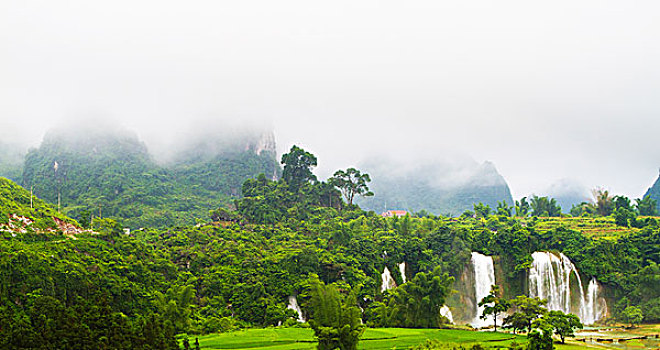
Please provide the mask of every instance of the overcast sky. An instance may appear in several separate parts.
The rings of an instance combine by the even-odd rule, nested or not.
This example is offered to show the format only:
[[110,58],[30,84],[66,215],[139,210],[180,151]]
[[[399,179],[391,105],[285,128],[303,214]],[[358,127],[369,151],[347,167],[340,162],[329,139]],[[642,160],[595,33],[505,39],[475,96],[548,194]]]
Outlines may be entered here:
[[659,1],[345,1],[46,1],[0,1],[0,126],[3,140],[38,143],[45,130],[62,119],[100,117],[121,121],[154,147],[194,120],[257,120],[273,124],[280,152],[297,143],[318,155],[320,176],[357,163],[375,151],[438,157],[458,151],[480,161],[491,160],[510,185],[514,197],[545,191],[558,181],[579,183],[586,188],[598,186],[639,198],[657,177],[660,164],[660,7]]

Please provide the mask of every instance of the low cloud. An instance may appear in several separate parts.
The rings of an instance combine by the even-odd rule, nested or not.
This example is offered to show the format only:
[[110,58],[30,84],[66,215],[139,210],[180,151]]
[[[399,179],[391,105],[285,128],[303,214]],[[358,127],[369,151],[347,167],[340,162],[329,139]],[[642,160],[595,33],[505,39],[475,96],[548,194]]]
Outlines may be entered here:
[[506,3],[425,1],[410,3],[340,1],[326,4],[298,1],[197,2],[193,3],[117,1],[105,4],[74,0],[67,6],[53,2],[27,0],[0,5],[0,127],[4,140],[37,146],[47,129],[72,116],[103,116],[135,131],[160,158],[195,139],[197,130],[215,130],[227,123],[256,121],[274,128],[280,155],[296,143],[319,156],[318,176],[327,177],[337,169],[354,165],[380,151],[441,160],[456,153],[467,154],[478,163],[491,160],[509,183],[515,197],[543,190],[557,178],[576,178],[588,187],[606,186],[616,193],[639,198],[655,180],[660,160],[657,132],[660,128],[658,97],[660,93],[660,42],[657,38],[659,2],[561,1],[545,4],[516,1]]

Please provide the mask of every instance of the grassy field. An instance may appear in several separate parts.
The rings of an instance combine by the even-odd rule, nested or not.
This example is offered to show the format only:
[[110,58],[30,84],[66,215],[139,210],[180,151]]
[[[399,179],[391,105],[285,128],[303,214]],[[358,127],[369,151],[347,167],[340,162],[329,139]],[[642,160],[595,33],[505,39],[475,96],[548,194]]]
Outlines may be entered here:
[[[506,347],[514,340],[520,343],[526,343],[527,339],[525,336],[515,336],[511,334],[462,330],[415,329],[380,328],[378,329],[367,329],[359,345],[359,349],[405,349],[424,343],[428,339],[434,339],[444,343],[455,345],[470,345],[474,343],[480,343],[486,348],[494,349]],[[267,329],[254,329],[242,330],[228,333],[203,336],[199,338],[201,349],[239,349],[272,350],[315,349],[316,345],[312,330],[301,328],[269,328]],[[586,346],[583,342],[558,346],[557,349],[582,349]],[[191,338],[191,345],[195,339]]]

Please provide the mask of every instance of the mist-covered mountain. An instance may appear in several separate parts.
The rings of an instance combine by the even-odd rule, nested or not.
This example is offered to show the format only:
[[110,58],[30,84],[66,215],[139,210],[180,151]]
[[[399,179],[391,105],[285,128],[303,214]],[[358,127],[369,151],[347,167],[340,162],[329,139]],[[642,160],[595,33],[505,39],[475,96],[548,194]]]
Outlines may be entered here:
[[152,160],[144,143],[140,142],[136,135],[125,130],[110,128],[86,128],[51,130],[45,135],[40,147],[29,151],[25,158],[22,182],[28,188],[33,187],[40,197],[53,203],[57,203],[59,195],[61,201],[68,204],[87,197],[100,198],[110,201],[125,195],[127,189],[134,188],[139,184],[156,188],[161,186],[161,181],[154,180],[151,175],[161,175],[157,166]]
[[[195,218],[206,218],[209,210],[228,205],[240,192],[241,185],[247,178],[254,177],[261,173],[278,174],[280,169],[273,153],[244,145],[259,145],[260,138],[228,141],[219,136],[214,141],[209,134],[189,138],[188,148],[178,147],[172,152],[173,160],[164,164],[155,161],[144,143],[133,132],[110,125],[77,125],[53,130],[47,133],[40,147],[29,151],[25,158],[22,177],[23,186],[33,189],[38,196],[54,204],[60,203],[63,211],[75,218],[96,216],[117,218],[126,227],[162,226],[196,222]],[[189,156],[197,151],[198,157]]]
[[494,165],[489,162],[479,163],[466,157],[449,160],[429,160],[414,163],[389,159],[383,157],[362,163],[361,168],[371,175],[372,182],[370,187],[376,196],[360,199],[359,203],[364,209],[382,212],[386,210],[399,209],[407,210],[411,212],[426,210],[433,214],[457,216],[469,209],[473,209],[473,204],[481,202],[488,205],[492,208],[496,208],[499,201],[505,201],[510,205],[514,204],[512,198],[509,187],[504,179],[497,171]]
[[[164,162],[166,167],[172,171],[177,181],[193,186],[201,186],[204,190],[223,193],[235,197],[240,195],[242,185],[245,180],[262,173],[273,179],[279,178],[281,171],[280,166],[276,159],[276,147],[275,138],[272,130],[251,126],[240,127],[236,126],[231,127],[207,126],[202,131],[198,131],[195,136],[188,139],[175,141],[172,146],[172,152],[166,156]],[[219,172],[228,176],[217,176]]]

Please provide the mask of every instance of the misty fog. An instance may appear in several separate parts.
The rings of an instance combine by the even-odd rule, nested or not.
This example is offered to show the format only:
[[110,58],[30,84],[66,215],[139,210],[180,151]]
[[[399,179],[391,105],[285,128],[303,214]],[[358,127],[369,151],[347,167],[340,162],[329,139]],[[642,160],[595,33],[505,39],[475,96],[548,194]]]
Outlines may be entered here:
[[599,185],[614,193],[639,198],[657,177],[660,158],[658,143],[660,76],[660,24],[656,19],[660,4],[653,2],[592,1],[547,3],[474,1],[452,3],[428,1],[405,3],[382,1],[316,3],[301,1],[183,2],[153,1],[98,3],[79,1],[56,2],[42,1],[2,2],[0,8],[0,128],[2,143],[36,147],[50,127],[81,121],[115,123],[136,132],[157,158],[163,159],[207,137],[234,130],[274,130],[279,155],[296,143],[319,157],[318,175],[324,179],[336,170],[381,157],[443,163],[447,159],[460,159],[455,163],[491,161],[510,186],[514,198],[531,194],[562,194],[577,182],[579,194]]

